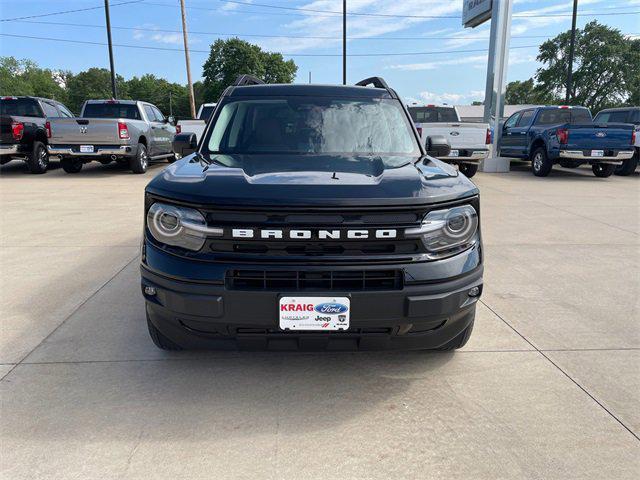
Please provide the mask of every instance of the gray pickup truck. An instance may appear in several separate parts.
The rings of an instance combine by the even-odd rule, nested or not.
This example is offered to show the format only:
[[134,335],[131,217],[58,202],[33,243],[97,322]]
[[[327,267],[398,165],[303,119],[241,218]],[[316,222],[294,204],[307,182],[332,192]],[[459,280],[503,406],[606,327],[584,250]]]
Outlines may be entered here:
[[130,100],[88,100],[83,105],[80,117],[51,119],[46,123],[47,134],[49,138],[48,147],[49,155],[60,157],[64,171],[77,174],[85,163],[96,160],[104,164],[115,161],[122,165],[127,165],[135,173],[145,173],[150,160],[168,159],[170,163],[176,159],[172,146],[176,131],[173,119],[165,117],[156,106],[145,102]]

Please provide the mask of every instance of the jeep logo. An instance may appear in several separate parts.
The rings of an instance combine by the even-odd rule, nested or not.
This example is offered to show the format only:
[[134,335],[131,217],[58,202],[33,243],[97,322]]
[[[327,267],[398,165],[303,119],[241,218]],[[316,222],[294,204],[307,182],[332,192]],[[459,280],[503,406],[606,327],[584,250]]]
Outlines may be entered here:
[[292,229],[287,231],[280,229],[242,229],[234,228],[231,232],[232,237],[238,239],[252,239],[256,238],[268,240],[268,239],[281,240],[332,240],[349,239],[353,240],[364,239],[392,239],[397,238],[397,229],[350,229],[346,230],[332,229],[320,229],[316,230],[304,229]]

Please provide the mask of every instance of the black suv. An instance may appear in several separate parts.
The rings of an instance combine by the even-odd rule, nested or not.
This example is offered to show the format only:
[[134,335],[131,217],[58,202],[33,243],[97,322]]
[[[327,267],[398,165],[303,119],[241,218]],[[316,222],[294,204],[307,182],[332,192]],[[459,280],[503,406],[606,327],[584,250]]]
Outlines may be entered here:
[[[482,248],[480,234],[478,188],[454,168],[427,155],[407,111],[397,94],[378,76],[352,86],[266,85],[254,77],[242,76],[224,92],[198,146],[192,133],[175,136],[174,150],[186,157],[167,168],[148,184],[145,194],[145,222],[141,269],[148,327],[153,342],[162,349],[205,348],[346,350],[385,349],[456,349],[466,344],[473,327],[476,305],[482,291]],[[447,152],[446,140],[431,139],[433,155]]]
[[47,149],[48,139],[51,133],[47,119],[60,117],[67,118],[73,118],[73,114],[61,103],[53,100],[36,97],[22,96],[5,96],[0,98],[0,165],[3,165],[14,159],[19,159],[25,161],[31,173],[46,173],[49,163],[49,155]]

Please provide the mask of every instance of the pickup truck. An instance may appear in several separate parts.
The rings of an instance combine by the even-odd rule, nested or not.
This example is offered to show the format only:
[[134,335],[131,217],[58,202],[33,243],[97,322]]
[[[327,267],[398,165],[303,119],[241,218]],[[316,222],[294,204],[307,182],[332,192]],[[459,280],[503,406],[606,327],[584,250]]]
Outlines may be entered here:
[[547,176],[555,163],[567,168],[574,168],[586,163],[591,164],[593,173],[598,177],[607,177],[613,174],[616,167],[634,155],[635,130],[632,124],[597,124],[593,122],[589,110],[583,107],[563,106],[548,106],[526,109],[515,113],[504,122],[499,143],[499,156],[530,160],[533,174],[542,177]]
[[468,177],[472,177],[477,172],[480,161],[484,160],[489,154],[491,142],[491,134],[488,123],[462,123],[457,110],[454,106],[444,106],[429,105],[425,106],[413,106],[407,107],[421,137],[427,141],[437,135],[443,136],[448,140],[451,148],[450,154],[445,157],[438,157],[439,159],[449,163],[458,165],[459,170]]
[[200,106],[197,115],[197,119],[189,120],[180,120],[177,125],[177,133],[195,133],[197,141],[199,141],[203,134],[207,123],[214,111],[217,104],[215,103],[205,103]]
[[172,144],[176,131],[171,118],[166,118],[157,107],[149,103],[131,100],[88,100],[83,105],[80,117],[51,119],[45,124],[49,140],[48,155],[61,157],[63,169],[68,173],[78,173],[82,168],[83,164],[95,160],[105,164],[115,161],[122,165],[126,165],[135,173],[145,173],[150,160],[168,159],[171,163],[176,158],[172,149]]
[[635,153],[633,157],[626,160],[620,165],[616,167],[615,175],[627,176],[633,173],[639,164],[640,154],[640,107],[623,107],[621,108],[606,109],[599,112],[594,119],[594,123],[598,124],[621,123],[626,123],[633,124],[635,128]]
[[40,174],[47,172],[49,164],[49,155],[47,149],[48,140],[45,126],[47,121],[56,118],[70,118],[74,116],[66,106],[57,101],[43,98],[27,96],[6,96],[0,98],[0,165],[3,165],[14,159],[23,160],[31,173]]

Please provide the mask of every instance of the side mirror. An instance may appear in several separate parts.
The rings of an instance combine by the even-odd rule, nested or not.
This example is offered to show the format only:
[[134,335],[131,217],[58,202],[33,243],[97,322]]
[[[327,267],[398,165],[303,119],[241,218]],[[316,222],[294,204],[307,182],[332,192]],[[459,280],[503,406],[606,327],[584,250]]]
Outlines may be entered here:
[[173,149],[174,152],[182,157],[187,156],[193,153],[197,150],[197,138],[195,133],[184,133],[175,135],[174,139],[172,143]]
[[427,155],[438,158],[448,156],[451,150],[451,147],[447,139],[442,135],[435,135],[427,137],[426,144]]
[[166,123],[168,123],[172,125],[175,125],[175,118],[172,116],[170,116],[165,119]]

